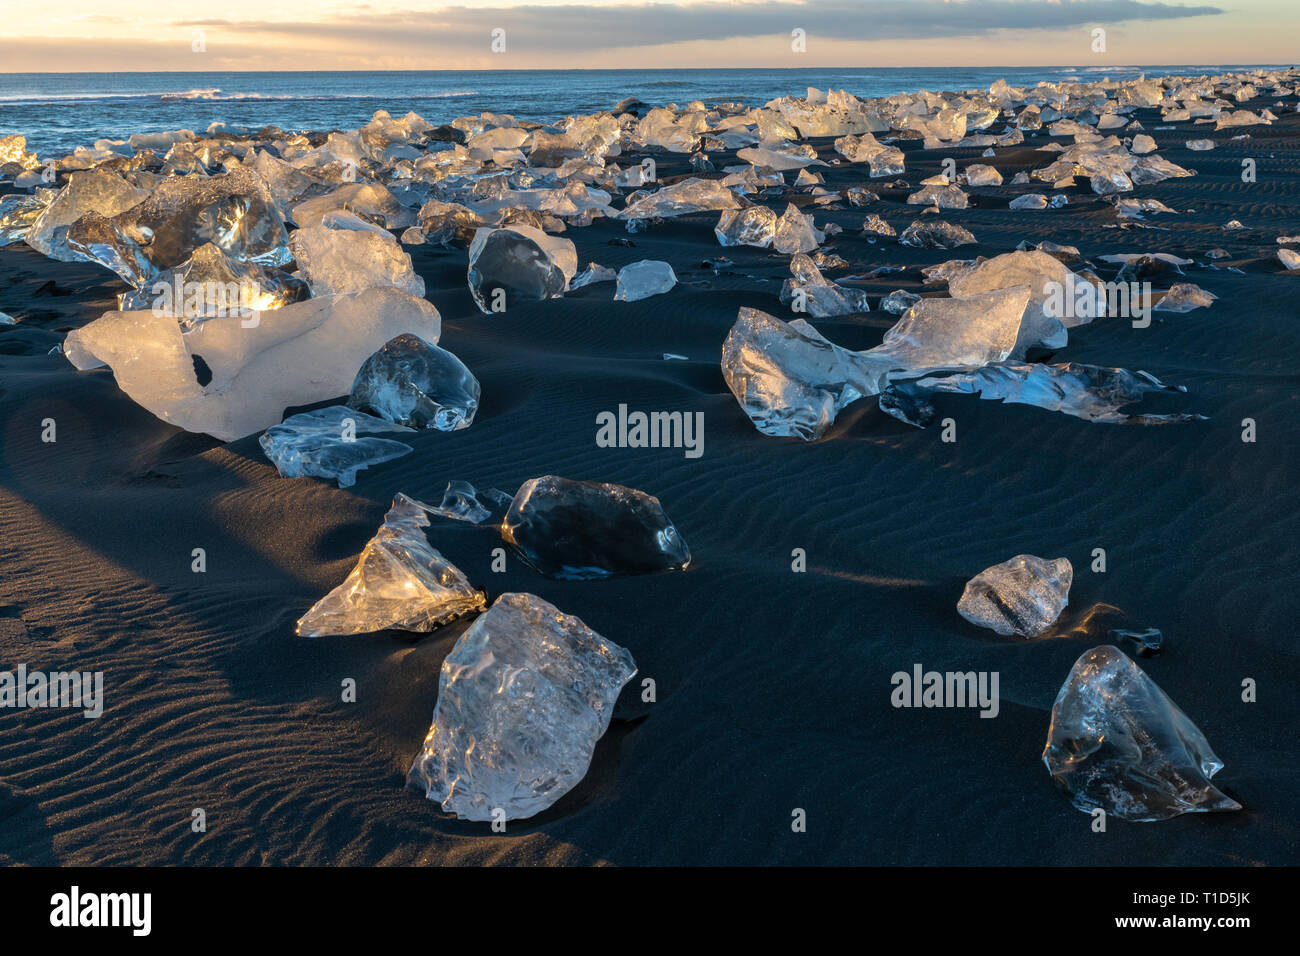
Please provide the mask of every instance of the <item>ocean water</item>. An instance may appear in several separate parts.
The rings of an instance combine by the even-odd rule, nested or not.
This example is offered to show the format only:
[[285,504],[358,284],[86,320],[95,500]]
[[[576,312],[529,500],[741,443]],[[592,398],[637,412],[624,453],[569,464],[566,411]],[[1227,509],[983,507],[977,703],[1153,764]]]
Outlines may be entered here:
[[607,110],[624,97],[634,96],[652,105],[734,101],[756,106],[782,95],[803,95],[808,87],[845,90],[865,98],[919,90],[959,90],[985,88],[1000,77],[1017,86],[1049,82],[1134,78],[1139,75],[1223,73],[1256,66],[1056,67],[960,68],[840,68],[784,69],[367,72],[287,72],[56,74],[0,74],[0,135],[20,133],[28,137],[29,147],[44,155],[60,154],[102,138],[120,139],[129,134],[186,128],[201,132],[217,121],[235,130],[254,130],[270,124],[286,130],[356,129],[382,108],[397,116],[413,110],[434,124],[485,111],[508,113],[525,120],[550,121],[571,114]]

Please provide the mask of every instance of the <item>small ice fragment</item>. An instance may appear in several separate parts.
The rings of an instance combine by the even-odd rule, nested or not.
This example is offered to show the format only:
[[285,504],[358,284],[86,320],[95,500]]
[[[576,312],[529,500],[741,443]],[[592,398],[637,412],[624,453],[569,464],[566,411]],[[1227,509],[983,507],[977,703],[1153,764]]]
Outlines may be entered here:
[[869,308],[867,293],[826,280],[812,259],[804,253],[798,253],[791,258],[791,271],[794,277],[784,282],[780,295],[780,302],[793,305],[796,311],[818,318],[868,312]]
[[1213,140],[1207,139],[1188,140],[1185,144],[1189,150],[1198,151],[1204,151],[1213,150],[1216,144]]
[[908,196],[906,200],[908,204],[923,205],[933,205],[943,209],[965,209],[969,207],[969,198],[965,192],[955,185],[929,185]]
[[629,302],[636,301],[670,291],[678,282],[669,262],[654,260],[642,260],[623,267],[618,273],[614,300]]
[[968,621],[1004,636],[1037,637],[1048,631],[1068,603],[1068,594],[1073,578],[1072,565],[1066,557],[1050,560],[1023,554],[986,569],[968,582],[957,606],[958,613]]
[[1022,210],[1042,210],[1048,208],[1048,201],[1045,195],[1039,194],[1026,194],[1013,199],[1009,204],[1009,209]]
[[1154,307],[1154,311],[1170,311],[1180,313],[1185,313],[1197,308],[1210,306],[1218,297],[1192,283],[1176,283],[1161,298]]
[[480,384],[456,355],[413,334],[403,334],[389,341],[362,364],[353,383],[348,403],[350,407],[376,415],[385,420],[410,427],[451,431],[467,428],[472,424],[479,402]]
[[461,480],[448,481],[440,506],[427,509],[432,514],[477,525],[490,521],[495,525],[500,524],[513,499],[511,495],[494,488],[478,490],[471,483]]
[[410,432],[414,430],[341,406],[331,406],[294,415],[267,429],[259,441],[266,456],[275,466],[282,478],[315,477],[337,480],[340,488],[353,486],[359,470],[409,454],[414,448],[401,442],[379,438],[357,436],[377,432]]
[[1130,629],[1111,629],[1108,633],[1109,639],[1117,641],[1123,639],[1131,640],[1135,644],[1137,656],[1148,657],[1159,654],[1163,648],[1163,633],[1157,628],[1145,628],[1140,630]]
[[1288,271],[1300,269],[1300,253],[1290,249],[1283,248],[1278,250],[1277,257],[1283,264]]
[[922,298],[918,295],[901,289],[892,292],[881,300],[879,306],[880,310],[896,315],[901,315]]
[[687,356],[671,353],[663,353],[663,357],[664,361],[673,360],[689,361]]
[[945,392],[976,395],[987,400],[999,400],[1011,404],[1028,404],[1098,423],[1166,424],[1204,420],[1204,416],[1193,414],[1127,415],[1119,410],[1153,392],[1185,392],[1185,387],[1166,385],[1147,372],[1072,363],[1028,365],[998,362],[970,371],[947,373],[938,370],[897,384],[899,388],[918,394]]
[[1133,661],[1111,644],[1089,650],[1079,657],[1055,700],[1043,760],[1052,777],[1070,796],[1073,806],[1087,814],[1100,807],[1109,815],[1135,822],[1155,822],[1186,813],[1241,810],[1241,805],[1215,788],[1209,781],[1223,766],[1200,730]]
[[551,806],[585,777],[597,742],[608,727],[620,690],[637,672],[631,652],[596,633],[583,622],[530,593],[509,593],[501,595],[461,636],[442,664],[432,726],[408,773],[408,785],[421,790],[444,811],[468,821],[530,818]]
[[401,493],[397,494],[378,531],[365,546],[347,579],[315,604],[297,623],[297,634],[310,637],[369,633],[386,629],[427,632],[464,615],[482,609],[486,603],[483,593],[473,587],[463,573],[430,545],[423,529],[428,526],[427,506]]
[[967,184],[972,187],[981,186],[998,186],[1003,184],[1003,178],[996,168],[988,165],[978,164],[973,164],[966,167],[965,172]]
[[864,235],[871,236],[880,236],[888,238],[892,238],[897,236],[895,229],[891,226],[878,214],[870,213],[864,220],[862,230]]
[[1140,134],[1133,137],[1132,144],[1130,148],[1131,152],[1137,155],[1143,155],[1156,151],[1157,145],[1153,138],[1146,134]]
[[884,412],[901,421],[923,429],[933,422],[936,412],[935,407],[922,396],[898,390],[891,386],[882,391],[878,397],[878,407]]
[[575,277],[570,284],[570,289],[575,290],[591,284],[616,280],[617,274],[613,269],[591,262],[586,269]]
[[945,221],[918,221],[913,222],[899,237],[900,244],[923,249],[951,249],[963,245],[976,244],[976,239],[969,231],[962,227]]
[[529,480],[518,490],[501,527],[502,537],[530,567],[549,577],[565,580],[583,580],[684,569],[691,561],[690,550],[656,498],[638,490],[618,485],[545,476]]

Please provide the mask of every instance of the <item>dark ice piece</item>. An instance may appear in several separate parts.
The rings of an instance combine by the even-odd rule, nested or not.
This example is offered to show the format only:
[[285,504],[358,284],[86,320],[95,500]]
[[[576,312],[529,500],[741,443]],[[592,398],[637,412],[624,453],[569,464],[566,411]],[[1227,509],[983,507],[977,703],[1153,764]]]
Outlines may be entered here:
[[656,498],[637,490],[618,485],[545,476],[527,481],[516,494],[501,527],[502,537],[530,567],[549,577],[567,580],[583,580],[684,569],[691,560],[690,550]]
[[369,357],[357,373],[348,402],[348,406],[395,423],[412,427],[452,431],[468,427],[473,421],[479,403],[480,385],[468,368],[452,353],[415,335],[407,333],[395,337]]
[[878,395],[878,405],[881,410],[899,420],[919,428],[929,427],[936,415],[935,407],[921,395],[912,393],[890,386]]

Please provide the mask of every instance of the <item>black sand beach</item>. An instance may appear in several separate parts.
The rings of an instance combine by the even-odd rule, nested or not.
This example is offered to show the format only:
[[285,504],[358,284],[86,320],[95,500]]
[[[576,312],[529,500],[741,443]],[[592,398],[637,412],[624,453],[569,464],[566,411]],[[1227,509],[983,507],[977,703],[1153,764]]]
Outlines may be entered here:
[[[1209,421],[1157,427],[1096,424],[1031,407],[945,396],[937,406],[958,424],[955,444],[882,414],[871,399],[848,407],[825,438],[813,443],[760,435],[723,384],[720,346],[743,305],[791,318],[777,298],[790,258],[765,250],[717,245],[717,212],[682,216],[629,237],[620,221],[567,230],[583,265],[667,259],[681,281],[671,292],[631,304],[612,302],[609,282],[486,317],[469,297],[464,248],[408,247],[443,320],[443,340],[482,381],[482,407],[471,429],[408,436],[415,453],[362,472],[354,488],[278,476],[253,437],[226,444],[167,425],[123,395],[107,369],[79,373],[51,347],[114,305],[125,284],[102,267],[51,261],[20,244],[0,249],[0,308],[19,322],[0,329],[0,668],[103,670],[104,716],[46,709],[0,712],[0,864],[835,864],[1262,865],[1300,861],[1300,774],[1293,757],[1300,670],[1293,629],[1300,612],[1296,421],[1300,382],[1300,275],[1283,272],[1275,237],[1300,233],[1300,114],[1285,112],[1274,125],[1220,130],[1135,111],[1164,157],[1197,173],[1136,190],[1178,211],[1120,230],[1114,207],[1080,184],[1061,211],[1009,211],[1009,199],[1050,185],[971,187],[973,207],[941,214],[975,233],[979,245],[931,252],[860,237],[863,214],[875,211],[901,232],[922,210],[856,165],[820,167],[829,189],[868,184],[882,201],[815,213],[845,230],[825,243],[851,264],[828,279],[891,265],[907,269],[860,285],[875,297],[899,288],[923,292],[920,266],[1012,251],[1023,240],[1072,244],[1110,280],[1104,254],[1166,251],[1204,264],[1209,249],[1230,251],[1217,270],[1186,266],[1187,278],[1220,297],[1209,309],[1156,314],[1149,329],[1115,318],[1075,328],[1057,360],[1145,370],[1188,393],[1148,399],[1150,411],[1201,412]],[[428,539],[488,594],[532,591],[632,651],[639,668],[583,782],[551,809],[502,833],[446,816],[404,781],[435,704],[440,664],[468,622],[434,631],[309,639],[294,635],[295,619],[345,577],[397,491],[436,502],[450,478],[508,490],[542,474],[621,483],[658,496],[695,556],[687,572],[583,583],[547,580],[511,558],[504,574],[490,571],[492,534],[435,517]],[[1245,809],[1140,825],[1114,820],[1101,835],[1055,786],[1041,760],[1051,705],[1074,660],[1106,638],[1117,614],[1132,627],[1160,627],[1168,649],[1139,664],[1200,727],[1226,765],[1214,782]],[[966,580],[1017,553],[1069,557],[1077,570],[1068,608],[1046,638],[999,638],[955,613]],[[1002,705],[994,720],[967,709],[894,709],[889,676],[919,663],[927,669],[1000,672]],[[597,448],[596,415],[619,408],[704,412],[704,451]],[[912,190],[948,156],[1012,174],[1052,163],[1045,129],[993,157],[903,143]],[[857,350],[875,345],[897,317],[875,312],[812,322],[830,341]],[[654,154],[663,183],[690,174],[683,155]],[[642,677],[655,679],[657,702],[638,699]],[[206,548],[207,572],[191,572],[191,551]],[[807,833],[791,832],[793,809],[807,810]],[[1244,678],[1258,682],[1258,702],[1241,701]],[[1106,549],[1107,572],[1090,571],[1094,548]],[[207,833],[191,832],[193,809],[206,810]],[[41,442],[44,419],[57,421],[57,443]],[[806,549],[808,571],[791,571],[794,548]],[[346,678],[357,681],[357,703],[339,699]],[[1217,141],[1209,153],[1184,148],[1193,137]],[[1257,182],[1241,181],[1245,157],[1257,161]],[[1245,418],[1256,421],[1257,442],[1241,441]],[[830,159],[830,138],[812,141]]]

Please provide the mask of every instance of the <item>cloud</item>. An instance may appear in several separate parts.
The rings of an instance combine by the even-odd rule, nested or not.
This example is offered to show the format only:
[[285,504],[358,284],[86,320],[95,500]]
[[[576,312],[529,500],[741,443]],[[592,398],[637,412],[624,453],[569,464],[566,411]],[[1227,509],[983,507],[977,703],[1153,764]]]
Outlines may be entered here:
[[519,52],[578,54],[598,49],[647,47],[702,40],[718,42],[770,35],[788,36],[796,27],[812,35],[842,40],[873,41],[985,36],[1006,30],[1057,30],[1088,25],[1113,26],[1124,22],[1172,20],[1225,13],[1220,7],[1131,0],[1023,0],[811,0],[805,3],[773,0],[739,3],[714,1],[684,4],[583,4],[482,7],[443,7],[427,11],[370,12],[318,21],[291,22],[245,21],[216,18],[179,21],[177,25],[284,42],[341,41],[398,51],[459,51],[467,46],[486,49],[493,28],[505,28],[508,49]]

